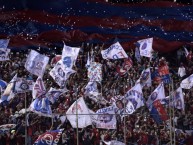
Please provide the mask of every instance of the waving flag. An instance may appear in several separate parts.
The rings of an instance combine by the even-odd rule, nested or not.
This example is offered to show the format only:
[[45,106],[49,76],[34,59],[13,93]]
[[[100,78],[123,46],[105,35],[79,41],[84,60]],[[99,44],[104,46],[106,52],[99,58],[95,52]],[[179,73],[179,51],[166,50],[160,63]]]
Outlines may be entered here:
[[153,42],[153,38],[147,38],[149,39],[145,39],[137,41],[139,43],[140,47],[139,46],[140,56],[150,57],[148,58],[152,57],[152,53],[153,49],[152,46]]
[[31,50],[31,51],[28,56],[25,64],[25,68],[31,73],[39,77],[40,76],[42,77],[44,73],[47,63],[48,65],[49,57],[40,54],[34,50]]
[[64,86],[66,81],[70,76],[72,74],[76,72],[72,69],[70,68],[64,68],[63,64],[62,66],[62,61],[60,61],[62,60],[58,61],[54,67],[49,73],[51,76],[59,86]]
[[157,124],[162,124],[164,120],[165,121],[168,120],[168,116],[166,111],[165,110],[163,106],[160,102],[160,100],[157,100],[155,101],[148,107],[150,112],[150,114],[154,120]]
[[18,93],[24,92],[27,91],[32,91],[34,83],[33,80],[27,80],[23,78],[17,78],[15,86],[15,92]]
[[14,97],[15,85],[17,78],[17,74],[16,74],[9,83],[4,91],[4,92],[1,97],[1,101],[0,102],[7,100],[8,101]]
[[92,62],[90,65],[90,67],[88,69],[88,77],[92,83],[93,80],[94,81],[96,81],[101,82],[102,80],[102,64],[96,62]]
[[6,82],[2,80],[0,80],[0,86],[1,90],[4,90],[7,86],[7,82]]
[[59,130],[54,130],[48,131],[45,133],[39,136],[38,138],[34,143],[34,145],[58,145],[60,138],[62,135],[62,133],[64,129],[57,129]]
[[97,95],[99,94],[97,86],[97,83],[95,82],[88,82],[88,83],[85,88],[85,94],[90,95],[98,96]]
[[63,50],[62,53],[62,63],[64,66],[64,68],[68,68],[72,69],[72,67],[75,63],[79,53],[80,49],[80,48],[73,47],[67,46],[64,44]]
[[45,97],[43,95],[47,94],[46,93],[46,89],[44,85],[44,83],[41,77],[38,77],[33,87],[32,94],[33,98],[36,99],[34,98]]
[[110,129],[116,129],[116,119],[115,115],[114,108],[113,106],[109,106],[111,107],[102,108],[98,110],[97,109],[96,115],[97,113],[97,119],[96,126],[97,128]]
[[152,92],[148,99],[146,103],[148,107],[155,101],[157,100],[161,100],[166,98],[165,95],[164,84],[162,83],[160,83],[156,89]]
[[145,86],[150,87],[152,85],[151,74],[150,68],[145,69],[147,70],[143,70],[138,81],[136,82],[140,82],[143,87]]
[[191,75],[185,79],[181,81],[183,82],[180,83],[180,87],[184,89],[188,89],[192,88],[193,84],[193,74]]
[[0,61],[4,61],[9,60],[9,55],[10,49],[7,48],[7,47],[9,43],[9,39],[0,39]]
[[67,118],[70,122],[72,127],[75,128],[77,128],[77,120],[78,122],[78,128],[83,128],[87,126],[92,125],[92,120],[90,116],[87,114],[89,114],[89,110],[85,103],[84,99],[83,98],[82,96],[81,98],[80,98],[71,105],[69,109],[68,109],[66,113],[67,117]]
[[116,44],[111,45],[108,49],[104,50],[101,51],[101,52],[103,59],[117,59],[128,58],[128,56],[122,47],[119,42],[114,43]]
[[167,64],[165,64],[158,67],[158,69],[159,75],[161,79],[162,82],[163,80],[163,83],[167,84],[171,82],[170,73],[169,72],[169,68]]
[[36,98],[30,105],[29,110],[35,113],[40,115],[41,116],[52,117],[52,111],[50,106],[50,102],[49,102],[48,98]]
[[175,91],[174,92],[171,97],[172,97],[171,105],[178,109],[185,111],[183,110],[185,110],[184,97],[182,90],[182,88],[180,87]]
[[50,89],[46,94],[47,98],[48,96],[49,101],[51,101],[53,103],[57,101],[59,97],[59,96],[68,91],[66,88],[60,89],[56,89],[51,87]]
[[130,101],[133,105],[135,110],[143,106],[144,106],[144,100],[142,91],[142,87],[141,84],[138,83],[133,87],[125,94],[125,98]]

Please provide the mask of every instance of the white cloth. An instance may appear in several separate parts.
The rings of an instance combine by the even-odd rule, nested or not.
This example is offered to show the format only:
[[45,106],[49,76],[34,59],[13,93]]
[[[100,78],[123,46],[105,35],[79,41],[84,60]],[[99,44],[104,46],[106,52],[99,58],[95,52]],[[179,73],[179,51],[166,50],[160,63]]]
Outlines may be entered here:
[[186,72],[185,67],[181,66],[183,67],[179,67],[178,72],[178,76],[182,77],[186,75]]

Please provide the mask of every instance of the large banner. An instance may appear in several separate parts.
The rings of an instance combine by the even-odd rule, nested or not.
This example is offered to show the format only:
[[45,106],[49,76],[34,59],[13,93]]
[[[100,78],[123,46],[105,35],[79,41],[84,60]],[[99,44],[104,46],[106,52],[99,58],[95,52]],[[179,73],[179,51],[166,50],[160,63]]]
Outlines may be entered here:
[[96,62],[92,62],[90,65],[90,67],[88,69],[88,77],[90,80],[90,82],[95,81],[101,82],[102,80],[102,64]]
[[149,57],[149,58],[152,57],[152,50],[153,52],[152,46],[153,42],[153,38],[147,38],[149,39],[145,39],[137,41],[140,45],[139,49],[140,53],[140,56]]
[[70,68],[70,70],[75,63],[79,53],[80,49],[80,48],[73,47],[67,46],[64,44],[63,50],[62,53],[62,65],[64,65],[64,68]]
[[128,58],[128,56],[122,47],[119,42],[114,43],[116,44],[111,45],[108,49],[104,50],[101,51],[101,52],[103,59],[119,59]]
[[49,74],[51,75],[51,76],[59,86],[64,86],[66,81],[70,76],[73,72],[74,73],[76,72],[70,68],[64,68],[64,67],[61,61],[59,61],[50,72]]
[[31,73],[37,76],[43,76],[47,63],[48,65],[49,57],[40,54],[34,50],[31,50],[31,51],[28,56],[25,64],[25,68]]
[[96,113],[97,115],[98,113],[97,118],[96,126],[97,128],[112,129],[116,129],[116,119],[114,109],[114,107],[112,106],[104,108],[98,110]]
[[39,136],[38,138],[34,143],[34,145],[57,145],[59,143],[60,139],[60,138],[62,135],[62,133],[64,129],[60,129],[56,130],[48,131],[47,132]]

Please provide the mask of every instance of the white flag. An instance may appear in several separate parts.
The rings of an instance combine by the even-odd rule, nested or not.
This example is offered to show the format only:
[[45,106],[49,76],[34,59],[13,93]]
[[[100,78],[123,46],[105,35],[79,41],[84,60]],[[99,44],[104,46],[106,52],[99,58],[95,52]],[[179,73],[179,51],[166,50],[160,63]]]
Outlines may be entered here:
[[89,114],[89,110],[85,103],[84,99],[83,98],[82,96],[81,98],[80,98],[72,104],[68,110],[67,110],[66,114],[67,118],[70,122],[72,127],[75,128],[77,128],[77,122],[76,122],[78,119],[78,128],[82,128],[86,127],[90,125],[92,125],[92,121],[90,116],[87,114]]
[[114,110],[114,106],[109,106],[111,107],[102,108],[97,111],[96,114],[98,114],[97,117],[96,128],[112,129],[116,129],[116,119]]
[[150,87],[152,84],[151,75],[150,68],[145,69],[147,70],[143,70],[139,79],[137,82],[140,82],[143,88],[145,86]]
[[108,142],[104,141],[103,142],[107,145],[124,145],[126,144],[119,141],[115,140],[112,140]]
[[137,41],[140,45],[139,49],[140,51],[140,55],[143,56],[148,57],[152,57],[152,50],[153,52],[152,46],[153,42],[153,38],[147,38],[149,39],[145,39]]
[[120,44],[119,42],[114,43],[116,44],[111,45],[108,49],[104,50],[101,51],[101,52],[103,59],[119,59],[128,58],[128,56],[121,45]]
[[162,100],[166,98],[165,94],[164,85],[163,83],[160,83],[156,89],[152,92],[148,99],[146,103],[148,107],[151,106],[154,101],[158,100]]
[[31,51],[28,56],[25,64],[25,68],[31,73],[37,76],[41,76],[42,77],[44,73],[47,63],[48,65],[49,57],[40,54],[34,50],[31,50]]
[[185,79],[183,80],[182,81],[180,85],[180,87],[184,89],[188,89],[192,88],[193,84],[193,74],[191,75]]
[[174,93],[172,96],[173,98],[173,104],[175,108],[180,109],[184,111],[185,110],[184,97],[182,90],[182,89],[180,86]]
[[130,101],[133,105],[135,109],[135,110],[143,106],[144,106],[144,100],[142,91],[142,87],[140,83],[138,83],[133,87],[126,93],[125,98]]
[[51,76],[59,86],[64,86],[66,81],[70,76],[73,72],[74,73],[76,72],[70,68],[64,68],[64,66],[63,66],[61,61],[62,60],[58,61],[56,65],[54,67],[50,72],[49,74],[51,75]]
[[64,66],[64,68],[72,68],[72,67],[75,63],[79,53],[80,49],[80,48],[73,47],[67,46],[64,44],[63,50],[62,53],[62,63]]

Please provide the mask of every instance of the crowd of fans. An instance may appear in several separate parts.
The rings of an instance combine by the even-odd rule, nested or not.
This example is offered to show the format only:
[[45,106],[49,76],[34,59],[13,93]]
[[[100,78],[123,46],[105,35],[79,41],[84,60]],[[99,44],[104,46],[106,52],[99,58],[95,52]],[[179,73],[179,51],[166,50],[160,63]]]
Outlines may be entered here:
[[[58,101],[53,104],[51,104],[52,112],[60,116],[64,115],[72,103],[78,98],[83,96],[86,103],[89,109],[96,111],[101,108],[106,107],[111,105],[110,101],[113,96],[120,95],[124,95],[135,83],[144,69],[151,67],[152,72],[156,67],[162,63],[167,63],[170,69],[170,75],[174,83],[164,85],[166,96],[170,94],[172,88],[174,90],[178,88],[182,79],[185,78],[193,73],[193,68],[192,64],[193,56],[186,57],[183,49],[179,49],[175,54],[173,52],[173,58],[165,56],[155,51],[151,62],[148,58],[142,57],[140,62],[137,61],[135,57],[134,50],[131,50],[127,53],[133,61],[133,65],[124,76],[120,76],[116,68],[123,65],[123,60],[103,60],[100,51],[104,49],[102,45],[94,44],[82,45],[82,47],[74,67],[76,73],[70,76],[69,80],[66,82],[66,86],[69,91],[59,97]],[[97,128],[93,125],[82,129],[78,129],[78,135],[79,145],[100,145],[105,144],[100,140],[104,139],[106,141],[117,140],[122,142],[126,141],[127,145],[155,145],[174,144],[174,139],[171,144],[171,135],[175,139],[175,143],[180,145],[184,144],[188,144],[188,140],[193,138],[191,130],[193,129],[193,101],[192,97],[193,93],[192,89],[188,90],[183,90],[185,103],[185,111],[176,109],[169,111],[170,106],[164,105],[169,115],[174,114],[172,118],[172,125],[165,122],[160,125],[155,122],[150,115],[147,107],[145,106],[138,109],[132,114],[127,116],[122,119],[121,120],[117,114],[117,129],[113,130],[101,129]],[[34,113],[30,112],[27,113],[28,123],[25,122],[25,113],[21,113],[21,111],[25,106],[25,98],[26,100],[27,109],[32,101],[32,93],[30,92],[24,93],[16,94],[14,98],[8,102],[4,101],[0,106],[0,125],[9,124],[16,124],[16,128],[0,133],[0,145],[21,145],[25,144],[25,127],[27,124],[27,139],[28,145],[32,145],[39,135],[46,132],[48,130],[54,130],[60,128],[64,128],[64,129],[59,145],[77,145],[77,135],[76,128],[72,128],[68,120],[61,122],[60,118],[56,117],[52,120],[52,118],[40,116]],[[106,101],[107,102],[96,102],[88,97],[84,96],[84,89],[89,80],[87,76],[87,70],[85,66],[87,59],[87,53],[92,50],[94,54],[94,60],[102,64],[102,83],[98,87]],[[32,79],[36,81],[37,77],[29,73],[24,67],[25,62],[28,54],[23,52],[10,52],[10,61],[4,61],[0,62],[0,79],[9,82],[17,72],[18,76],[28,79]],[[43,78],[46,88],[49,89],[50,87],[59,88],[59,87],[49,74],[52,66],[48,64]],[[146,101],[158,84],[152,80],[152,87],[143,87],[143,96]],[[185,68],[185,75],[181,76],[177,73],[180,66]],[[47,52],[43,52],[50,57],[50,60],[55,56]]]

